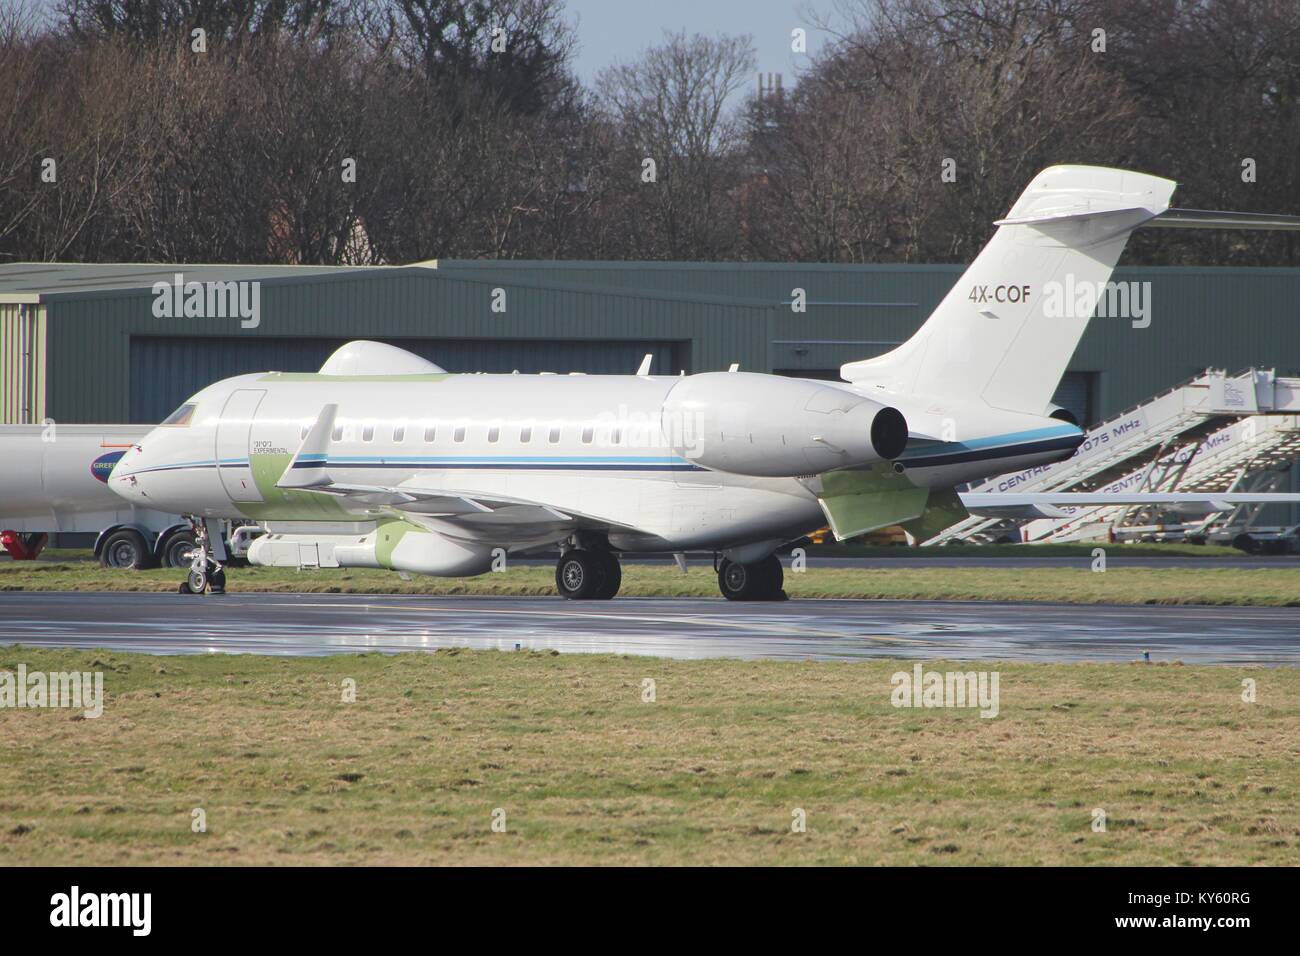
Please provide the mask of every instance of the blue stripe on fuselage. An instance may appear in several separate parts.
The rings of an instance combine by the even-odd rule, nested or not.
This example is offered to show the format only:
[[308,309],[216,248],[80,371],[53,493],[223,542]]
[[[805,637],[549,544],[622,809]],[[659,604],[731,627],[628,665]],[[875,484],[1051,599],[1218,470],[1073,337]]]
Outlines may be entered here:
[[[292,468],[343,468],[495,470],[578,471],[626,471],[649,472],[710,470],[680,458],[672,457],[606,456],[374,456],[308,454],[294,462]],[[908,448],[898,460],[910,469],[1022,456],[1060,450],[1072,450],[1084,441],[1085,434],[1073,425],[1053,427],[954,442],[919,443]],[[215,467],[232,468],[250,467],[248,459],[224,459],[153,466],[131,474]]]
[[1061,450],[1075,450],[1086,437],[1082,430],[1070,424],[1002,435],[972,439],[962,442],[942,442],[909,447],[898,460],[908,468],[928,467],[1023,456]]

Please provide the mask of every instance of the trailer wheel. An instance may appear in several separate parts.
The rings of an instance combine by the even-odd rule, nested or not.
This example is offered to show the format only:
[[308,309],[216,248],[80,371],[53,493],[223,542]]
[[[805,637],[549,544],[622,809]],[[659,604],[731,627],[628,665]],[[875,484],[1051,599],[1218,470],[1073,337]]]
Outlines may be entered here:
[[151,555],[143,536],[134,529],[126,528],[113,533],[103,544],[100,554],[100,562],[103,567],[139,570],[149,566]]
[[197,544],[192,531],[177,531],[167,538],[161,550],[161,563],[163,567],[179,569],[189,567],[191,563],[191,553]]

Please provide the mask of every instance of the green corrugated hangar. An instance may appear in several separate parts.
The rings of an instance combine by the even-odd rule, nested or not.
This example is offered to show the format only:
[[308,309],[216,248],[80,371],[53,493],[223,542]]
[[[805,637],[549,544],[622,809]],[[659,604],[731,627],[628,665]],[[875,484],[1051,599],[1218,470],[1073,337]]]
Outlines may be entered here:
[[[190,266],[17,263],[0,266],[0,422],[154,422],[213,380],[247,371],[314,371],[340,342],[361,338],[384,340],[415,351],[451,371],[631,373],[650,352],[655,373],[723,369],[735,361],[744,369],[835,379],[840,364],[885,352],[909,337],[958,278],[962,266],[445,260],[400,267]],[[1149,282],[1150,325],[1137,329],[1129,319],[1095,318],[1078,349],[1057,399],[1085,424],[1098,421],[1212,366],[1233,371],[1253,365],[1292,375],[1300,373],[1299,268],[1120,268],[1115,282]],[[218,317],[185,316],[178,293],[171,316],[154,284],[176,282],[224,283],[257,280],[256,323],[231,308]],[[802,289],[807,311],[791,307]]]

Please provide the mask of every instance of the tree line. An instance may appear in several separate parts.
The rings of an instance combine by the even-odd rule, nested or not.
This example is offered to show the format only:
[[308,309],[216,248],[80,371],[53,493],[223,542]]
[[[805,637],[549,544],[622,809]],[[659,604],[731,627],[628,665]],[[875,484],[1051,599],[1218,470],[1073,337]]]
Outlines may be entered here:
[[[837,0],[790,27],[792,50],[806,37],[806,65],[779,90],[757,95],[754,41],[740,22],[734,35],[666,34],[632,61],[612,65],[586,86],[573,73],[576,37],[561,0],[68,0],[49,8],[7,0],[0,22],[0,262],[29,260],[359,264],[462,258],[954,262],[970,259],[1035,171],[1054,163],[1093,163],[1141,169],[1184,182],[1176,201],[1186,207],[1300,213],[1300,0]],[[1177,232],[1136,239],[1130,263],[1293,264],[1298,246],[1290,235]]]

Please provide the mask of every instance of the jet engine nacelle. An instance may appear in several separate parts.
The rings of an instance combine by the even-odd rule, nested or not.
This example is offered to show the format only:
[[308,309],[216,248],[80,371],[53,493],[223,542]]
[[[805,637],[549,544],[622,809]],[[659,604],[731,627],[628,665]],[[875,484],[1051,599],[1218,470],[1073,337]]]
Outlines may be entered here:
[[278,533],[262,535],[249,546],[247,558],[252,565],[287,567],[305,566],[379,568],[437,576],[457,577],[478,575],[491,569],[492,549],[479,545],[469,545],[413,526],[401,521],[384,522],[367,535],[342,535]]
[[794,477],[897,458],[907,445],[908,425],[898,410],[843,389],[803,380],[751,373],[720,372],[699,374],[683,378],[673,387],[664,401],[661,424],[666,438],[675,453],[701,466],[728,473],[760,477]]

